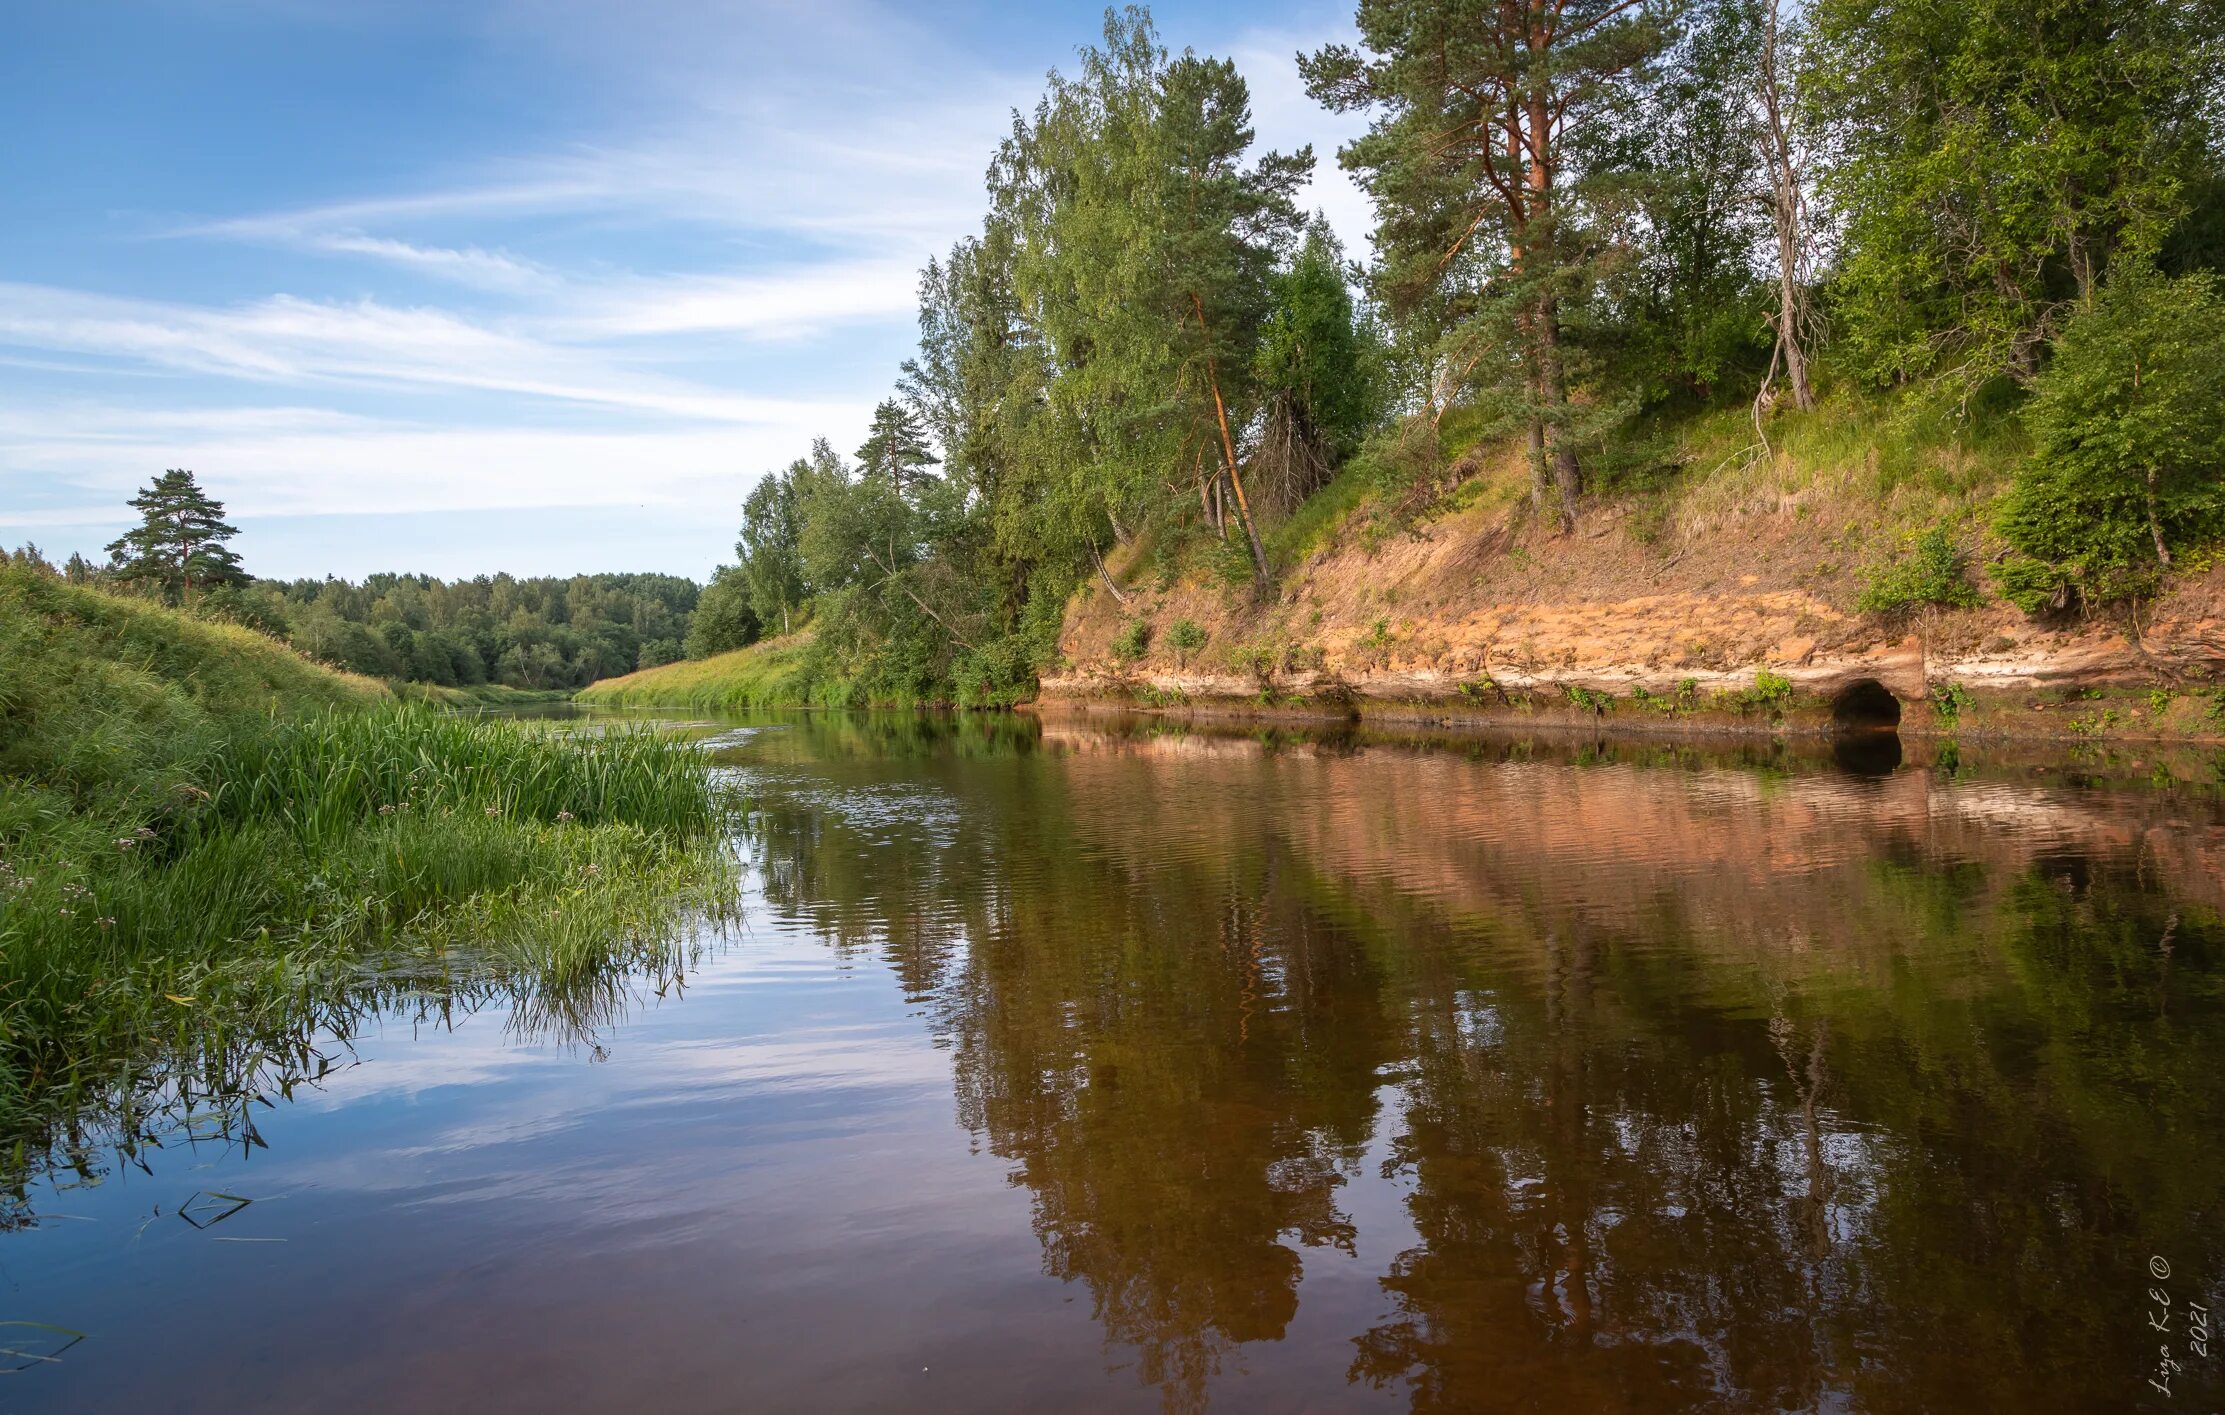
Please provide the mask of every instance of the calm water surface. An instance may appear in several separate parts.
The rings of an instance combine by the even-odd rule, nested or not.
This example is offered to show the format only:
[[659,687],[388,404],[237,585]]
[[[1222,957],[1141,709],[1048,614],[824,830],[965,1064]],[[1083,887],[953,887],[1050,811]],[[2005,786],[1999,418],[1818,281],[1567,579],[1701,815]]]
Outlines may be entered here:
[[[713,748],[752,788],[745,923],[674,981],[643,976],[584,1019],[499,993],[379,995],[320,1082],[254,1110],[257,1144],[178,1132],[158,1151],[36,1186],[25,1225],[0,1236],[0,1317],[84,1332],[54,1360],[0,1379],[0,1404],[23,1410],[2057,1411],[2217,1409],[2225,1384],[2186,1324],[2225,1294],[2225,816],[2215,786],[2113,786],[2085,768],[1844,763],[1784,751],[1404,740],[816,718],[726,727]],[[2179,1365],[2168,1401],[2147,1384],[2166,1346]],[[62,1337],[18,1327],[11,1343],[48,1352]]]

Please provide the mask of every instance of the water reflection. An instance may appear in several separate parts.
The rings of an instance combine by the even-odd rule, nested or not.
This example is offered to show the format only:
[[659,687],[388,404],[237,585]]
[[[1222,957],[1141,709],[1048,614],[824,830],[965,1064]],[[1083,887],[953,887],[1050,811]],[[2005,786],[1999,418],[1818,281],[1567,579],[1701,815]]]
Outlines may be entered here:
[[[1473,742],[1460,756],[1394,741],[1051,727],[1032,751],[993,750],[910,723],[898,745],[940,804],[928,811],[885,799],[871,726],[815,721],[761,741],[757,835],[782,908],[846,948],[882,950],[954,1055],[959,1117],[1029,1190],[1046,1273],[1086,1285],[1104,1331],[1175,1411],[1202,1408],[1232,1352],[1283,1338],[1300,1306],[1307,1250],[1353,1248],[1349,1186],[1400,1185],[1413,1237],[1380,1277],[1386,1313],[1352,1334],[1351,1380],[1406,1395],[1413,1409],[2098,1409],[2129,1402],[2150,1347],[2136,1317],[2148,1255],[2165,1251],[2217,1282],[2225,1105],[2216,963],[2225,833],[2209,800],[2055,790],[2011,778],[1959,782],[1865,758],[1859,780],[1770,754],[1638,748]],[[1360,1161],[1378,1134],[1390,1152],[1373,1174]]]
[[556,1046],[602,1057],[604,1036],[645,999],[684,993],[690,971],[724,940],[736,920],[731,912],[716,912],[658,934],[611,940],[604,948],[568,953],[539,966],[451,949],[435,957],[409,952],[346,961],[308,978],[248,1016],[205,1026],[182,1022],[177,1036],[151,1056],[94,1059],[88,1070],[114,1079],[84,1088],[56,1125],[13,1138],[0,1165],[0,1231],[36,1225],[39,1199],[56,1189],[96,1186],[121,1164],[151,1174],[155,1153],[182,1145],[200,1153],[264,1148],[257,1113],[319,1086],[352,1061],[355,1038],[384,1027],[448,1032],[483,1012],[497,1013],[503,1033],[518,1044]]
[[[55,1408],[288,1408],[349,1380],[405,1385],[434,1407],[727,1408],[2088,1411],[2137,1405],[2156,1345],[2145,1324],[2150,1255],[2168,1258],[2178,1301],[2218,1302],[2225,1273],[2225,813],[2203,760],[1844,762],[1829,745],[1493,739],[1438,733],[1171,730],[1154,723],[814,716],[706,734],[708,749],[748,780],[749,933],[732,946],[620,947],[548,976],[386,959],[312,990],[269,1036],[198,1039],[168,1090],[89,1117],[72,1152],[89,1165],[104,1124],[167,1182],[107,1198],[113,1219],[198,1189],[289,1196],[250,1210],[271,1247],[135,1249],[128,1226],[60,1225],[16,1263],[18,1315],[106,1325],[31,1391]],[[253,1104],[324,1079],[296,1165],[170,1166],[146,1147],[202,1132],[238,1155],[288,1116]],[[2225,1388],[2185,1350],[2173,1408],[2211,1408]],[[153,1313],[216,1310],[219,1296],[254,1320],[180,1335]],[[383,1054],[336,1080],[359,1036]],[[495,1014],[501,1046],[459,1026]]]

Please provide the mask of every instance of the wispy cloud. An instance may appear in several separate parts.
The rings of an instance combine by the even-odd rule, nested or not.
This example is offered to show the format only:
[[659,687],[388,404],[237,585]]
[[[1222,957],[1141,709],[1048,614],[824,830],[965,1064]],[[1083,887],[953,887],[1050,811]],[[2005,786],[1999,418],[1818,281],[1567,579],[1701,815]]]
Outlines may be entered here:
[[910,320],[916,308],[918,263],[900,258],[870,258],[810,265],[766,274],[685,276],[625,281],[579,292],[570,311],[552,318],[548,327],[569,337],[626,338],[695,333],[726,333],[766,337],[790,336],[859,320]]
[[870,405],[829,403],[790,406],[747,426],[578,431],[511,422],[470,428],[334,415],[319,409],[263,408],[213,414],[87,406],[55,410],[0,409],[0,462],[67,491],[47,506],[0,510],[0,524],[13,528],[105,522],[137,484],[165,465],[200,469],[239,516],[330,515],[409,510],[431,512],[601,506],[732,507],[759,473],[795,458],[816,435],[860,438]]
[[471,246],[460,248],[419,245],[397,239],[344,232],[319,232],[302,234],[298,242],[306,248],[336,254],[362,256],[478,286],[507,290],[521,290],[549,283],[552,277],[545,269],[502,253]]
[[[754,423],[783,417],[797,405],[646,373],[603,350],[553,341],[525,329],[489,327],[447,310],[390,307],[373,301],[322,302],[281,295],[228,309],[134,300],[38,286],[0,283],[0,344],[97,356],[259,383],[393,385],[496,392],[712,421]],[[693,327],[735,328],[743,321],[731,310],[722,325],[697,316]]]

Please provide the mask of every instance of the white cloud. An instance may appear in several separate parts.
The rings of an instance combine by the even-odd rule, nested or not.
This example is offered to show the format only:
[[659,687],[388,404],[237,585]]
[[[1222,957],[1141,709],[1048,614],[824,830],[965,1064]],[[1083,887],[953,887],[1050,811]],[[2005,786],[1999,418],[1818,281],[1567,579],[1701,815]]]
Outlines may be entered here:
[[82,408],[46,415],[0,411],[0,465],[73,491],[73,503],[28,511],[0,509],[0,524],[17,527],[86,525],[115,519],[116,508],[155,467],[184,466],[201,470],[236,516],[324,515],[402,511],[445,512],[609,506],[668,506],[677,512],[731,506],[758,474],[802,455],[815,435],[862,438],[871,405],[801,404],[793,414],[747,427],[573,431],[513,424],[461,428],[332,415],[309,409],[256,409],[200,419],[187,412],[134,416],[125,410]]
[[807,265],[777,273],[734,275],[717,274],[623,281],[580,293],[572,310],[551,320],[550,327],[569,337],[634,337],[713,332],[769,337],[797,335],[863,319],[910,321],[917,307],[918,263],[903,259],[878,258]]
[[[713,389],[640,371],[607,351],[542,338],[527,324],[504,328],[481,324],[456,313],[432,308],[396,308],[371,301],[323,302],[282,295],[227,309],[117,298],[38,286],[0,283],[0,344],[113,358],[190,372],[264,383],[398,385],[520,394],[572,403],[716,421],[752,423],[784,417],[797,404]],[[699,322],[693,327],[744,328],[741,310],[729,309],[724,325]],[[769,284],[760,293],[778,295]]]
[[329,253],[364,256],[479,286],[513,291],[544,283],[550,278],[547,271],[503,253],[486,251],[475,246],[460,248],[415,245],[401,240],[341,232],[303,234],[300,242],[308,248]]

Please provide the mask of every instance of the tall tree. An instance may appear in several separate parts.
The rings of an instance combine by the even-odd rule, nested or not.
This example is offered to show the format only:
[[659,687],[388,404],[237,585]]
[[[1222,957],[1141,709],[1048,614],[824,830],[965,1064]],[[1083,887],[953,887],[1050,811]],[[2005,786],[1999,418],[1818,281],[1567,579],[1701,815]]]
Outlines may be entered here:
[[1761,0],[1760,30],[1752,85],[1760,119],[1758,135],[1768,183],[1768,210],[1775,239],[1778,306],[1773,322],[1774,342],[1770,369],[1756,398],[1757,417],[1770,396],[1775,371],[1781,362],[1797,408],[1805,412],[1815,407],[1807,363],[1813,320],[1807,297],[1812,233],[1806,207],[1807,175],[1793,131],[1799,98],[1788,82],[1787,68],[1798,73],[1797,58],[1788,66],[1786,51],[1791,44],[1781,17],[1781,0]]
[[1368,133],[1340,150],[1340,159],[1372,193],[1379,215],[1377,242],[1394,309],[1427,309],[1448,284],[1462,286],[1468,298],[1454,302],[1450,384],[1462,383],[1491,351],[1491,332],[1510,317],[1519,342],[1535,498],[1542,508],[1550,489],[1563,527],[1573,526],[1580,475],[1563,339],[1562,302],[1581,281],[1587,253],[1579,231],[1586,178],[1585,145],[1625,99],[1633,75],[1663,43],[1652,0],[1362,0],[1356,16],[1363,48],[1332,45],[1300,61],[1310,92],[1336,111],[1369,110],[1376,115]]
[[1295,258],[1273,278],[1273,307],[1262,327],[1252,373],[1264,401],[1262,429],[1252,466],[1262,497],[1288,511],[1323,483],[1338,461],[1352,450],[1377,414],[1377,357],[1370,328],[1357,317],[1337,239],[1323,218],[1314,219]]
[[1040,339],[1048,373],[1042,415],[1030,419],[1025,474],[1042,478],[1041,504],[1063,519],[1064,540],[1078,555],[1096,545],[1104,527],[1124,539],[1144,520],[1170,512],[1168,469],[1213,467],[1234,494],[1260,582],[1267,567],[1245,504],[1238,436],[1251,411],[1250,353],[1270,303],[1268,278],[1298,229],[1292,194],[1310,169],[1311,152],[1246,159],[1252,143],[1248,90],[1230,63],[1186,54],[1170,60],[1142,10],[1108,13],[1104,47],[1084,51],[1078,77],[1057,76],[1031,119],[1018,119],[991,172],[996,215],[1014,232],[1014,280],[1020,311]]
[[748,603],[758,623],[769,630],[777,623],[782,634],[792,631],[792,613],[803,604],[804,588],[800,546],[802,529],[794,467],[785,472],[766,475],[744,502],[742,528],[737,542],[738,572],[747,588]]
[[1603,315],[1588,333],[1621,382],[1643,399],[1677,392],[1709,399],[1732,373],[1758,361],[1768,320],[1757,265],[1768,226],[1761,117],[1753,83],[1761,32],[1760,0],[1693,0],[1682,10],[1667,47],[1611,127],[1618,129],[1610,143],[1591,143],[1585,160],[1599,171],[1600,202],[1590,244],[1612,253],[1601,262]]
[[154,587],[166,598],[191,598],[195,591],[247,583],[250,577],[241,569],[239,558],[225,543],[239,533],[224,521],[224,504],[207,495],[190,471],[170,468],[152,482],[128,503],[141,514],[141,523],[107,546],[114,572],[120,579]]
[[925,475],[924,468],[938,464],[917,412],[894,399],[885,399],[876,407],[866,440],[855,453],[865,475],[885,477],[901,496],[911,497]]

